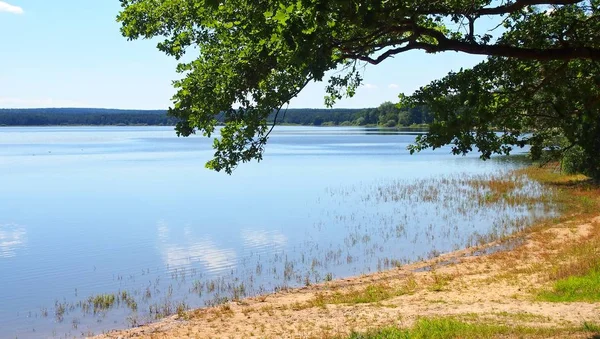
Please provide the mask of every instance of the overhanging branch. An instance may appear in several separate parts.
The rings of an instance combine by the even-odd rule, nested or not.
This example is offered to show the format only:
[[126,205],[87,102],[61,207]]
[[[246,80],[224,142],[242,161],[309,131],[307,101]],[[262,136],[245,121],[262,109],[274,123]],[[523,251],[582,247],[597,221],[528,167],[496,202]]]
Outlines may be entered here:
[[502,15],[513,13],[529,6],[542,5],[571,5],[583,2],[585,0],[518,0],[514,1],[510,1],[502,5],[494,7],[473,7],[457,8],[449,6],[450,7],[440,7],[424,5],[423,8],[417,9],[413,14],[422,15],[465,15],[477,17],[479,16]]
[[541,5],[569,5],[578,3],[584,1],[580,0],[517,0],[503,5],[491,8],[483,8],[475,10],[471,13],[479,16],[486,15],[501,15],[515,12],[524,8],[528,6]]
[[368,55],[357,54],[342,50],[343,52],[342,57],[348,59],[355,59],[365,61],[375,65],[394,55],[411,50],[423,50],[429,53],[436,53],[448,51],[464,52],[469,54],[505,57],[512,57],[521,59],[538,60],[570,60],[577,59],[600,60],[600,49],[588,47],[565,47],[542,49],[516,47],[508,45],[484,45],[480,44],[454,40],[445,38],[437,44],[433,44],[418,42],[412,42],[400,47],[390,49],[375,58]]

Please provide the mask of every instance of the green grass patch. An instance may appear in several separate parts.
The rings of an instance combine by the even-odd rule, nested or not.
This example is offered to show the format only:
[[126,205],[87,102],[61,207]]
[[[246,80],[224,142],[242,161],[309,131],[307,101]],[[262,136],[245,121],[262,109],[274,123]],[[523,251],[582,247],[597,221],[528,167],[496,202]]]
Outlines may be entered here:
[[317,306],[323,306],[326,304],[350,304],[373,303],[379,302],[393,297],[402,294],[401,292],[385,285],[377,284],[379,285],[370,285],[365,288],[366,289],[349,291],[344,293],[337,292],[329,295],[323,294],[318,294],[312,302]]
[[600,301],[600,269],[594,269],[582,276],[572,276],[556,281],[552,289],[548,291],[543,291],[538,294],[538,299],[543,301],[558,302],[573,302],[577,301],[592,302]]
[[93,305],[94,312],[105,311],[109,309],[115,304],[116,300],[116,298],[114,294],[100,294],[102,295],[97,295],[88,299],[88,302]]
[[414,293],[418,285],[413,275],[409,275],[401,286],[391,286],[387,284],[373,284],[361,289],[353,289],[340,292],[326,293],[317,293],[313,299],[295,308],[302,309],[312,307],[324,307],[328,304],[353,304],[376,303],[395,297]]
[[417,321],[415,325],[408,329],[401,329],[394,327],[389,327],[365,333],[352,333],[349,338],[354,339],[415,339],[426,338],[431,339],[454,338],[491,338],[507,336],[529,336],[546,337],[557,333],[558,329],[538,328],[477,323],[471,323],[463,322],[453,318],[424,318]]
[[600,324],[592,323],[586,321],[586,322],[583,323],[583,330],[586,332],[590,332],[596,334],[600,334]]

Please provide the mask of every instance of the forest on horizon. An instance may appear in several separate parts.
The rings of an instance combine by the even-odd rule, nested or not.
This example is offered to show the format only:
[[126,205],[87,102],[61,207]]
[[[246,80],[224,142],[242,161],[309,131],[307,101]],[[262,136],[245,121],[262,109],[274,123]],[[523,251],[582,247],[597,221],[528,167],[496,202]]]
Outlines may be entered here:
[[[173,126],[178,122],[178,118],[167,115],[167,110],[134,110],[91,108],[32,108],[30,109],[0,109],[0,126],[79,126],[83,125],[98,126],[112,125],[117,126]],[[316,126],[383,126],[390,127],[429,124],[433,119],[426,108],[401,109],[391,102],[386,102],[375,108],[350,109],[346,108],[323,109],[299,108],[282,110],[277,117],[277,122],[281,124]],[[276,114],[272,114],[267,121],[273,122]]]

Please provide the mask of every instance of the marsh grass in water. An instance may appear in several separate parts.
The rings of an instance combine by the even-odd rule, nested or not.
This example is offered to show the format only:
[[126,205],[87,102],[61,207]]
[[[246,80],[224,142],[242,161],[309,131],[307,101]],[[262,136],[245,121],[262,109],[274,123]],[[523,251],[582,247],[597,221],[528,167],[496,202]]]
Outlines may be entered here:
[[100,311],[105,311],[111,308],[115,303],[117,299],[114,294],[101,294],[103,295],[98,295],[94,297],[90,297],[88,301],[93,307],[94,313],[96,313]]
[[[556,215],[558,188],[547,189],[529,178],[528,173],[514,171],[480,175],[451,175],[419,180],[397,180],[371,181],[351,186],[331,187],[325,190],[322,204],[323,209],[307,234],[320,236],[323,228],[328,227],[339,229],[328,244],[319,244],[309,238],[291,251],[282,249],[269,256],[247,257],[234,269],[205,276],[194,267],[167,269],[168,274],[154,276],[142,287],[94,296],[75,303],[56,303],[54,312],[59,322],[69,315],[81,317],[73,312],[78,309],[85,315],[104,317],[116,308],[130,312],[127,317],[129,325],[136,326],[175,314],[186,320],[189,307],[222,307],[229,302],[299,286],[331,281],[335,277],[360,274],[397,267],[419,260],[437,257],[446,252],[493,241],[526,229],[540,219]],[[293,306],[298,309],[338,304],[378,303],[397,296],[413,293],[417,287],[414,277],[409,276],[403,286],[373,285],[361,290],[322,292],[310,301]],[[435,274],[429,289],[436,292],[448,289],[453,276]],[[137,276],[118,275],[116,279],[122,283],[135,283]],[[351,210],[335,206],[357,206]],[[150,269],[145,269],[141,275],[150,274]]]

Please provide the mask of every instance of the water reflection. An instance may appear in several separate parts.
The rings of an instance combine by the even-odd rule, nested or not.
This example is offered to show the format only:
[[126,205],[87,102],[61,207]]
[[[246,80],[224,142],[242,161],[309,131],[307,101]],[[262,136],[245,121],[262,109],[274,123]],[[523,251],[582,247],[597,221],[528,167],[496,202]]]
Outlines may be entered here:
[[26,242],[26,231],[24,227],[16,224],[0,224],[0,258],[8,258],[16,256],[16,250],[19,248],[24,246]]
[[354,126],[329,128],[331,127],[318,127],[296,126],[292,128],[285,126],[277,126],[274,131],[275,134],[280,135],[337,135],[335,134],[344,135],[401,135],[420,135],[425,133],[429,130],[426,128],[396,128],[374,127],[360,127]]
[[[284,286],[298,286],[321,281],[327,276],[339,277],[360,274],[448,250],[470,242],[471,234],[499,233],[512,224],[512,209],[497,209],[481,204],[488,213],[471,213],[471,205],[461,203],[459,185],[442,190],[438,181],[426,186],[415,180],[488,173],[517,166],[507,157],[481,163],[474,152],[467,157],[453,157],[448,148],[411,157],[405,147],[414,141],[414,132],[356,128],[280,127],[273,132],[264,162],[242,165],[232,177],[200,169],[213,153],[209,138],[176,138],[171,127],[33,128],[6,128],[0,135],[0,171],[3,180],[0,210],[0,272],[11,272],[10,277],[3,277],[0,292],[0,338],[64,337],[68,332],[99,331],[128,326],[155,319],[157,309],[172,312],[177,302],[185,301],[191,307],[209,305],[223,300],[268,292]],[[140,307],[136,312],[123,302],[96,317],[82,310],[88,297],[113,293],[127,291]],[[439,201],[424,201],[399,196],[408,190],[396,180],[405,180],[417,197],[438,195]],[[55,321],[58,314],[65,318],[61,324]],[[28,226],[6,224],[16,220]],[[227,206],[235,206],[236,213],[229,213]],[[20,208],[27,205],[37,213]]]
[[179,244],[171,235],[171,230],[165,221],[160,221],[157,226],[157,230],[159,241],[159,247],[163,261],[169,268],[185,268],[192,267],[195,263],[199,263],[203,265],[207,272],[213,272],[220,271],[235,265],[237,256],[236,251],[232,248],[220,248],[210,237],[206,236],[195,238],[190,227],[185,227],[183,231],[184,237]]
[[241,236],[243,240],[245,247],[250,248],[263,248],[268,247],[272,248],[276,250],[282,249],[288,243],[288,239],[285,235],[278,231],[271,231],[251,229],[243,229],[241,232]]

